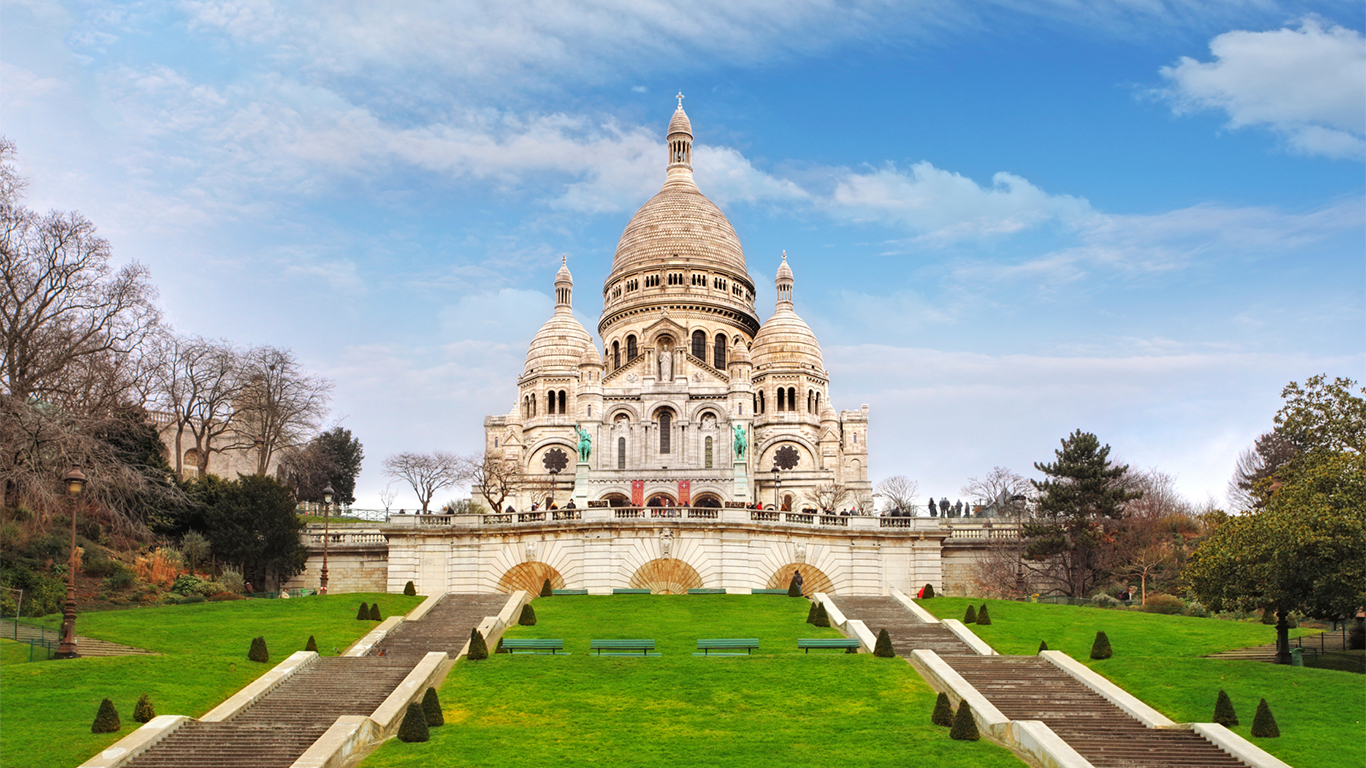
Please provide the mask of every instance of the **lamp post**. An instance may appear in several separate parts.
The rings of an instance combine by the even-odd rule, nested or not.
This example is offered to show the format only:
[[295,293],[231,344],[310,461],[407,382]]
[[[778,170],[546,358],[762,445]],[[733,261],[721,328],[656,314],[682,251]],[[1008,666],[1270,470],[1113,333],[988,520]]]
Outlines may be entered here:
[[775,510],[782,512],[781,484],[781,468],[775,463],[773,468],[775,493]]
[[330,537],[330,508],[334,493],[333,489],[329,482],[323,490],[325,530],[324,537],[324,554],[320,577],[320,594],[326,594],[328,586],[328,556]]
[[88,479],[80,470],[80,466],[75,464],[63,479],[71,500],[71,554],[68,566],[68,587],[64,609],[61,636],[56,658],[79,658],[75,630],[76,610],[75,603],[74,582],[76,567],[76,516],[78,500]]

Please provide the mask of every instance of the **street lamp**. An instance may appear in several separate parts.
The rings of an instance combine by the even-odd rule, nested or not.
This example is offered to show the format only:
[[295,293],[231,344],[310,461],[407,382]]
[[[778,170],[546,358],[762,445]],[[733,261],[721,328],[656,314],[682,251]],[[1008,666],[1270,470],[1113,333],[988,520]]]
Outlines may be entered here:
[[68,494],[71,499],[71,554],[68,566],[68,588],[64,609],[61,636],[56,658],[79,658],[75,632],[76,616],[74,582],[76,567],[76,515],[78,500],[83,491],[87,479],[77,463],[63,478]]
[[781,467],[775,463],[773,468],[775,492],[775,510],[782,512],[781,486]]
[[334,490],[329,482],[323,490],[325,530],[324,537],[324,554],[320,577],[320,594],[326,594],[328,586],[328,550],[330,538],[330,508],[333,498]]

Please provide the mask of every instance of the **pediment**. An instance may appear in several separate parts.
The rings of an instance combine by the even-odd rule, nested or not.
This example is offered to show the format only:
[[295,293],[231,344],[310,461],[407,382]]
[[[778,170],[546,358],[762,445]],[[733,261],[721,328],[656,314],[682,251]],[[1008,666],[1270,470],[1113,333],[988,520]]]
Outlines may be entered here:
[[604,376],[602,380],[604,384],[611,383],[619,383],[627,378],[633,372],[637,377],[637,381],[644,376],[646,370],[645,365],[646,355],[642,353],[610,373]]
[[667,334],[673,337],[675,346],[685,345],[687,338],[687,329],[667,316],[665,316],[643,329],[643,334],[647,345],[652,347],[656,346],[661,335]]

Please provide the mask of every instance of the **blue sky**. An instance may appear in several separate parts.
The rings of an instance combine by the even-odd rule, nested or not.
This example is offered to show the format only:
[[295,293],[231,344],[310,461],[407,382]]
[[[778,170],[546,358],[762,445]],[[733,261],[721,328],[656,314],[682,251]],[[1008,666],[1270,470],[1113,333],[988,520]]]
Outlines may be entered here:
[[1249,2],[835,2],[353,3],[192,0],[171,3],[22,2],[0,2],[0,132],[17,142],[33,206],[80,210],[97,223],[119,257],[148,264],[170,321],[179,331],[293,348],[311,368],[337,380],[333,419],[357,433],[369,456],[358,489],[362,505],[376,503],[382,457],[401,450],[478,450],[484,415],[509,411],[529,339],[551,311],[551,281],[561,253],[568,253],[580,321],[595,330],[602,283],[622,227],[663,180],[663,132],[680,88],[695,130],[697,183],[733,220],[758,285],[760,317],[773,311],[772,273],[784,248],[796,275],[796,307],[822,340],[836,408],[871,407],[872,478],[905,473],[934,495],[955,498],[966,479],[1003,465],[1029,475],[1074,428],[1096,432],[1123,461],[1172,473],[1192,500],[1221,502],[1237,454],[1270,425],[1283,385],[1320,372],[1366,379],[1366,47],[1362,4]]

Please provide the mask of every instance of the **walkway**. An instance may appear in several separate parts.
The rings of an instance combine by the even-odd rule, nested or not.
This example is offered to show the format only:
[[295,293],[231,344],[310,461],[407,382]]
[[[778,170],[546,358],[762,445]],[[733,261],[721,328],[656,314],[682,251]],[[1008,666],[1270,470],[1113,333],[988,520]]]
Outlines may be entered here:
[[[1290,639],[1291,648],[1301,647],[1308,653],[1329,653],[1347,650],[1347,632],[1343,630],[1310,635]],[[1232,660],[1249,660],[1276,663],[1276,643],[1272,642],[1262,645],[1233,649],[1209,655],[1205,658]]]
[[[130,655],[160,655],[144,649],[76,635],[78,652],[83,657],[100,657]],[[3,638],[27,643],[32,640],[46,641],[55,648],[60,639],[59,632],[12,621],[5,621],[3,627]]]
[[885,626],[898,655],[908,659],[912,650],[932,650],[1010,720],[1041,720],[1096,768],[1246,768],[1244,764],[1192,731],[1150,729],[1040,656],[979,656],[941,624],[926,624],[891,597],[845,597],[835,602],[847,618],[861,620],[875,633]]
[[506,603],[507,595],[467,595],[449,594],[419,621],[402,623],[381,646],[393,648],[382,656],[320,658],[228,721],[218,723],[188,722],[161,742],[127,763],[128,768],[288,768],[342,715],[369,716],[403,680],[427,651],[444,651],[453,657],[465,645],[471,630],[487,615],[496,614]]

